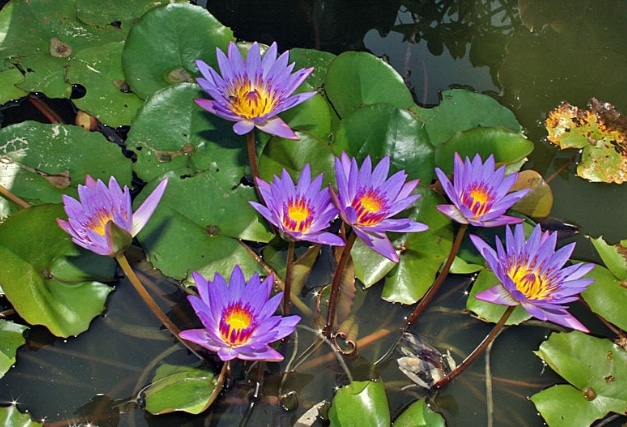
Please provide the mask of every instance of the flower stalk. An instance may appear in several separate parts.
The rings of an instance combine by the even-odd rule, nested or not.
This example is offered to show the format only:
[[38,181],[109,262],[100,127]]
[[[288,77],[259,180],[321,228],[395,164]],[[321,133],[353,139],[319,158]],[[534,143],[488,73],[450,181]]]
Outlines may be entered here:
[[514,310],[516,306],[508,306],[498,322],[490,332],[474,350],[454,369],[447,375],[441,379],[435,384],[433,385],[432,389],[441,389],[458,376],[470,366],[496,338],[499,335],[508,319]]
[[331,290],[328,306],[326,323],[323,331],[323,335],[328,338],[332,335],[332,330],[335,319],[335,313],[338,302],[341,279],[344,273],[345,268],[350,257],[350,253],[357,236],[355,232],[350,232],[347,238],[346,244],[339,259],[332,281]]
[[288,244],[287,259],[285,277],[285,285],[283,299],[283,315],[286,316],[290,314],[291,302],[291,289],[293,270],[294,260],[295,246],[295,242],[291,241]]
[[467,229],[468,229],[468,224],[461,224],[448,257],[440,273],[432,285],[408,317],[405,324],[403,331],[407,331],[417,320],[435,296],[447,277],[453,262],[458,252]]

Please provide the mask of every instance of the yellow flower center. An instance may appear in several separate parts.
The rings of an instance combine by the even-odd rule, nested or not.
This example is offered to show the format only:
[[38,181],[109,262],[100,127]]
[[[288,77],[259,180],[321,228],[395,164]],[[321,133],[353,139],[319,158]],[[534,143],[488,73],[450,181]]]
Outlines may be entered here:
[[358,215],[358,224],[364,226],[369,226],[377,224],[385,218],[387,213],[387,203],[384,197],[375,189],[367,189],[359,192],[352,204]]
[[509,268],[508,275],[513,281],[518,291],[524,294],[529,300],[537,300],[550,301],[552,297],[551,295],[557,287],[549,279],[538,271],[525,266],[516,265]]
[[246,343],[251,336],[255,326],[253,316],[248,307],[249,306],[243,307],[239,304],[235,304],[227,307],[223,312],[219,328],[221,336],[225,342],[233,346],[240,345]]
[[94,217],[90,218],[90,220],[87,226],[90,229],[103,237],[105,233],[105,227],[109,222],[114,220],[113,217],[113,213],[109,211],[99,210]]
[[470,209],[474,213],[475,217],[479,217],[485,215],[490,209],[494,200],[493,194],[489,190],[484,184],[473,184],[468,191],[462,194],[461,199],[462,203]]
[[285,213],[283,219],[283,224],[288,230],[293,231],[304,232],[310,227],[313,220],[313,212],[306,200],[300,197],[299,197],[294,200],[289,200],[285,209]]
[[264,116],[272,112],[276,107],[278,103],[278,98],[271,91],[269,87],[262,82],[252,82],[247,76],[238,79],[232,84],[228,91],[227,96],[230,102],[229,109],[234,113],[247,119],[250,119]]

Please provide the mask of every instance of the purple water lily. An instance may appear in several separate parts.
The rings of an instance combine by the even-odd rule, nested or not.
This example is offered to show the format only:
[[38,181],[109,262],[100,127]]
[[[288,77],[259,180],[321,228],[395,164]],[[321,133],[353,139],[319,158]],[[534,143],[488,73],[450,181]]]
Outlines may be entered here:
[[328,187],[321,190],[323,176],[320,174],[311,182],[310,164],[308,164],[303,168],[296,186],[286,170],[282,171],[281,178],[275,176],[271,184],[257,178],[257,187],[266,205],[254,202],[249,202],[260,214],[276,227],[284,239],[295,241],[304,241],[337,246],[344,246],[345,242],[338,236],[332,233],[324,231],[329,227],[330,223],[338,214],[338,209],[333,205]]
[[273,315],[281,301],[284,293],[280,293],[270,298],[274,278],[272,274],[260,281],[258,274],[254,274],[247,283],[241,269],[237,264],[233,271],[228,284],[220,274],[216,273],[212,282],[208,282],[203,276],[196,272],[192,273],[198,291],[199,297],[189,295],[188,299],[205,328],[185,330],[180,333],[180,337],[213,351],[224,361],[233,359],[279,361],[284,357],[268,345],[291,334],[300,320],[300,316],[294,315],[285,317]]
[[507,225],[506,229],[505,248],[497,237],[496,242],[496,251],[477,236],[471,234],[470,238],[501,283],[474,296],[478,299],[507,306],[521,305],[529,314],[543,321],[551,321],[561,325],[587,332],[586,328],[568,312],[565,304],[578,300],[578,294],[582,293],[594,280],[590,278],[581,278],[590,271],[595,265],[581,263],[565,267],[575,247],[575,242],[556,250],[557,233],[542,232],[539,224],[535,227],[528,240],[525,240],[524,227],[520,224],[515,226],[514,231]]
[[369,247],[383,256],[395,262],[400,260],[386,233],[387,231],[398,232],[417,232],[427,230],[427,226],[407,218],[392,219],[391,217],[407,208],[421,196],[411,194],[418,184],[418,179],[405,183],[407,176],[404,171],[400,171],[387,179],[390,163],[390,158],[386,156],[377,165],[373,171],[371,159],[367,155],[360,169],[355,158],[350,158],[344,152],[340,158],[336,158],[335,164],[336,176],[338,190],[337,194],[331,188],[331,194],[343,220],[352,227],[355,234]]
[[277,115],[313,97],[317,92],[309,92],[291,95],[312,72],[313,68],[301,69],[292,74],[294,63],[288,65],[289,53],[285,52],[277,58],[277,44],[273,43],[262,58],[259,45],[255,42],[251,47],[245,61],[236,45],[232,41],[228,48],[228,58],[221,50],[217,49],[217,57],[221,75],[201,60],[197,60],[197,65],[203,77],[197,79],[198,83],[213,99],[196,99],[195,102],[202,108],[227,120],[236,122],[233,129],[236,134],[242,135],[252,131],[254,127],[270,134],[290,139],[299,139],[290,127]]
[[100,255],[114,256],[123,251],[130,245],[132,238],[145,226],[158,204],[166,188],[167,180],[162,181],[134,213],[132,211],[130,191],[125,185],[123,191],[114,177],[110,178],[108,187],[100,180],[95,180],[88,174],[84,185],[78,185],[78,192],[79,200],[63,194],[64,208],[69,220],[56,219],[59,226],[67,232],[75,243],[82,247]]
[[519,174],[515,173],[505,176],[505,166],[495,170],[495,161],[492,155],[483,163],[478,153],[472,161],[467,157],[464,162],[456,152],[454,163],[454,182],[452,183],[441,169],[436,167],[435,171],[448,197],[453,204],[438,205],[437,209],[452,219],[460,223],[484,227],[494,227],[522,222],[524,219],[505,215],[506,211],[522,198],[530,189],[525,189],[508,194]]

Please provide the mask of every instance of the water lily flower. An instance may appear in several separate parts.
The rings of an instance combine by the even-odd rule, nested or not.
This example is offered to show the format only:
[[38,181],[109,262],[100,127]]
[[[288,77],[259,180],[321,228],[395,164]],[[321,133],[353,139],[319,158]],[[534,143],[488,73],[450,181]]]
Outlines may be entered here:
[[218,48],[217,57],[221,75],[202,60],[195,61],[203,77],[197,79],[198,83],[213,99],[196,99],[195,102],[204,109],[227,120],[235,122],[233,129],[236,134],[241,135],[248,133],[255,127],[270,134],[289,139],[299,139],[296,135],[282,119],[276,115],[313,97],[317,92],[309,92],[291,95],[311,73],[313,68],[301,69],[292,74],[294,63],[288,65],[289,53],[285,52],[277,58],[277,44],[273,43],[262,58],[258,42],[252,44],[245,61],[235,43],[230,42],[228,49],[228,57]]
[[593,268],[594,264],[576,264],[564,268],[574,249],[575,242],[556,250],[557,233],[542,232],[539,224],[535,227],[528,240],[525,240],[524,228],[522,224],[517,224],[513,232],[509,226],[506,227],[505,248],[497,237],[496,242],[496,251],[477,236],[471,235],[470,237],[475,246],[483,256],[501,284],[474,295],[477,299],[507,306],[521,305],[529,314],[543,321],[550,321],[588,333],[586,328],[567,311],[566,304],[578,299],[577,295],[584,291],[594,280],[590,278],[581,278]]
[[323,175],[321,174],[311,181],[310,165],[308,164],[303,168],[296,186],[286,170],[282,171],[281,178],[275,176],[271,184],[257,178],[257,187],[266,205],[255,202],[249,202],[260,214],[276,227],[284,239],[294,241],[304,241],[337,246],[344,246],[345,244],[342,238],[332,233],[324,231],[338,214],[338,209],[333,205],[328,187],[321,190]]
[[167,180],[162,181],[134,213],[132,211],[130,191],[126,185],[122,190],[114,177],[110,178],[108,187],[100,180],[95,180],[87,174],[85,185],[78,185],[78,192],[79,200],[63,194],[64,208],[69,220],[56,219],[59,226],[71,236],[74,243],[99,255],[115,256],[123,251],[130,245],[132,238],[145,226],[158,204],[166,188]]
[[233,271],[228,284],[220,274],[216,273],[212,282],[208,282],[202,275],[196,272],[192,273],[199,295],[187,297],[204,327],[200,329],[191,329],[182,331],[179,336],[217,353],[224,362],[236,358],[247,360],[281,361],[283,356],[268,345],[291,334],[300,320],[299,316],[295,315],[283,317],[273,315],[284,296],[282,292],[269,299],[274,279],[272,273],[261,282],[256,272],[247,283],[241,269],[237,264]]
[[522,222],[524,219],[505,215],[506,211],[528,193],[529,189],[521,190],[508,194],[519,174],[515,173],[505,176],[505,166],[495,170],[495,161],[492,155],[483,163],[478,153],[472,161],[467,157],[464,162],[456,152],[454,163],[454,182],[452,183],[441,169],[436,167],[435,171],[448,197],[453,204],[438,205],[437,209],[452,219],[462,224],[485,227],[494,227]]
[[387,156],[382,159],[373,170],[370,156],[366,157],[360,169],[355,158],[351,158],[344,152],[340,158],[335,159],[335,167],[338,193],[331,189],[331,194],[343,220],[352,227],[354,233],[369,247],[383,256],[395,262],[400,260],[386,233],[387,231],[398,232],[417,232],[426,230],[429,226],[406,218],[392,219],[391,217],[406,209],[421,196],[411,194],[418,184],[418,179],[405,183],[407,176],[404,171],[400,171],[387,179],[391,159]]

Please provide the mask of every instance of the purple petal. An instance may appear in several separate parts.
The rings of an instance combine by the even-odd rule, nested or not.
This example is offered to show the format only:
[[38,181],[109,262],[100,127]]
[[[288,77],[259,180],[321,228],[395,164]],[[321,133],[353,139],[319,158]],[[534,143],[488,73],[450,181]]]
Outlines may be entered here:
[[132,216],[132,224],[131,235],[135,237],[146,224],[152,215],[163,195],[167,184],[167,179],[163,179],[160,183],[144,201]]

